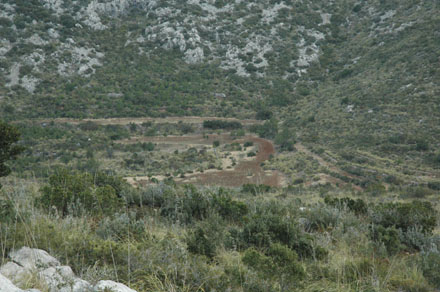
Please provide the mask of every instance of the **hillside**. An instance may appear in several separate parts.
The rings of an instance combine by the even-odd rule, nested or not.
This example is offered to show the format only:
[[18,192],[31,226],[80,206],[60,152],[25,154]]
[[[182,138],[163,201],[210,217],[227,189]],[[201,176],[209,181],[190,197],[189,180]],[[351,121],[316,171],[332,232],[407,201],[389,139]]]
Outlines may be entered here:
[[[233,0],[1,0],[0,5],[0,118],[20,131],[16,161],[0,148],[0,178],[0,292],[4,276],[25,291],[57,292],[61,282],[66,291],[74,291],[75,281],[87,284],[87,289],[100,291],[100,283],[119,282],[137,291],[187,291],[427,292],[440,290],[440,215],[440,2],[436,0],[301,0]],[[53,254],[56,266],[26,268],[12,257],[24,246]],[[67,266],[69,277],[51,283],[48,269],[59,277]],[[6,124],[0,123],[0,136],[11,132]],[[24,271],[21,276],[5,267]]]
[[[261,137],[273,139],[283,149],[299,140],[315,151],[327,151],[323,156],[338,161],[351,173],[368,178],[351,181],[363,187],[377,183],[400,181],[407,183],[426,184],[438,177],[440,128],[439,73],[439,4],[435,1],[370,1],[366,3],[351,1],[315,1],[311,2],[275,1],[194,1],[186,3],[178,1],[5,1],[1,3],[0,108],[4,120],[23,120],[37,118],[84,118],[197,116],[254,118],[259,111],[279,118],[264,129],[254,129]],[[414,176],[410,168],[430,174],[425,177]],[[382,163],[380,159],[388,159],[389,163]],[[353,166],[356,159],[362,162]]]

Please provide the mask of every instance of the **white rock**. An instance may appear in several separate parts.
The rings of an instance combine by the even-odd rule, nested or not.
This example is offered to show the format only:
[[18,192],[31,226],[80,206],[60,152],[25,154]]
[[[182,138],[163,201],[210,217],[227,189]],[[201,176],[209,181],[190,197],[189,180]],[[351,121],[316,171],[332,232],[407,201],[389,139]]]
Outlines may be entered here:
[[323,22],[319,25],[324,25],[329,24],[331,23],[330,18],[331,20],[331,14],[327,13],[322,13],[320,14],[322,21]]
[[49,28],[51,29],[48,29],[48,34],[51,38],[58,39],[59,37],[59,33],[55,30],[53,28]]
[[279,3],[276,3],[272,8],[263,10],[262,14],[264,22],[269,23],[273,21],[278,15],[279,10],[283,9],[284,8],[290,8],[283,2]]
[[1,39],[0,42],[0,56],[2,56],[4,55],[12,49],[12,46],[8,39]]
[[98,291],[104,291],[107,287],[107,289],[111,289],[114,292],[137,292],[137,291],[130,288],[123,284],[109,280],[102,280],[97,283],[94,288]]
[[48,42],[44,40],[37,34],[33,34],[32,36],[27,39],[26,40],[27,43],[31,43],[32,44],[41,46],[42,45],[46,45]]
[[18,84],[20,79],[19,78],[19,74],[21,65],[18,63],[14,63],[11,68],[9,78],[10,82],[5,85],[10,87]]
[[32,249],[28,247],[22,247],[20,250],[14,251],[9,254],[10,259],[20,265],[27,269],[32,270],[32,269],[59,266],[60,262],[55,258],[49,255],[46,251],[39,249]]
[[80,292],[93,291],[93,287],[90,284],[90,283],[84,280],[77,278],[76,278],[72,287],[72,291],[70,292]]
[[82,292],[91,290],[92,286],[86,281],[76,278],[72,270],[69,266],[58,266],[56,267],[50,267],[44,270],[39,274],[41,278],[45,281],[49,288],[49,292]]
[[6,277],[15,282],[19,281],[28,274],[27,270],[21,266],[13,262],[8,262],[0,268],[0,273],[4,275]]
[[21,80],[21,83],[22,87],[26,89],[29,93],[33,93],[40,80],[32,76],[25,75]]
[[202,48],[198,47],[194,49],[190,49],[185,52],[185,58],[184,58],[187,63],[192,64],[198,63],[204,60],[204,53]]
[[0,292],[20,292],[24,291],[18,288],[7,278],[1,274],[0,275]]

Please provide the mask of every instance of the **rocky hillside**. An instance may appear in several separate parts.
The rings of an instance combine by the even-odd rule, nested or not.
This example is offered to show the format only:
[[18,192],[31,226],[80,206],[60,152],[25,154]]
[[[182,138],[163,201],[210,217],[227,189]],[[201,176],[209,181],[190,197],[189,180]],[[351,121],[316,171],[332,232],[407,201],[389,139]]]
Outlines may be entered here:
[[52,0],[4,0],[0,5],[0,109],[4,119],[20,119],[32,117],[89,117],[195,115],[233,116],[250,119],[262,106],[278,112],[290,130],[294,130],[299,138],[306,141],[337,143],[336,135],[345,142],[361,144],[366,141],[373,145],[392,139],[412,145],[425,136],[434,146],[439,140],[440,29],[439,2],[434,0],[374,1],[286,1],[268,0],[248,1],[200,0],[184,1],[116,0],[81,0],[74,1]]

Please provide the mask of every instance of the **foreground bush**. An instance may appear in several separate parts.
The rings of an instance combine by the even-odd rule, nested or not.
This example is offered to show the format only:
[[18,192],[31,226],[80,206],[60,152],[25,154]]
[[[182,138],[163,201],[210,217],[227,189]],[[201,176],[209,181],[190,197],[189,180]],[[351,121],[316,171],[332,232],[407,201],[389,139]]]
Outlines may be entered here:
[[385,227],[394,227],[405,232],[409,229],[416,226],[420,227],[423,232],[429,234],[431,233],[437,224],[437,213],[436,211],[430,202],[415,201],[411,203],[390,203],[377,205],[371,212],[370,216],[372,223],[384,226]]
[[85,211],[93,212],[95,214],[110,214],[120,208],[123,204],[122,200],[118,197],[115,188],[109,184],[105,184],[106,180],[110,181],[112,179],[103,179],[106,175],[100,174],[101,179],[97,180],[100,185],[95,184],[95,179],[91,174],[87,173],[73,172],[63,168],[49,178],[49,184],[45,186],[41,189],[42,195],[37,202],[48,210],[54,207],[63,217],[69,214],[76,215],[80,215]]

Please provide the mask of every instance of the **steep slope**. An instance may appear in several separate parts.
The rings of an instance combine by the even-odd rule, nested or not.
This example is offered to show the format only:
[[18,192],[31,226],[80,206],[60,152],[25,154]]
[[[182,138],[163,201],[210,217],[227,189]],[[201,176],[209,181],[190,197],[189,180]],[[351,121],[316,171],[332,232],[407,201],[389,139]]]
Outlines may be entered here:
[[[279,114],[287,131],[295,131],[300,140],[341,148],[345,146],[376,147],[381,151],[424,150],[435,148],[439,140],[439,62],[440,32],[439,3],[435,1],[408,0],[402,1],[273,1],[158,1],[136,0],[76,1],[50,0],[14,1],[1,2],[0,97],[0,109],[5,120],[41,117],[115,117],[185,115],[233,116],[251,119],[260,108],[270,108]],[[428,153],[427,160],[435,157]]]

